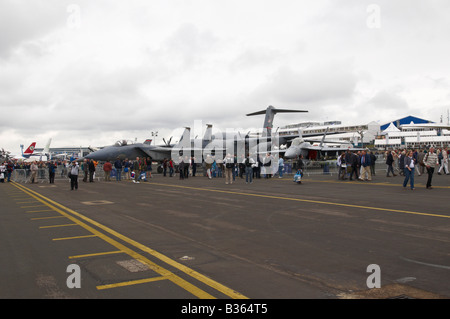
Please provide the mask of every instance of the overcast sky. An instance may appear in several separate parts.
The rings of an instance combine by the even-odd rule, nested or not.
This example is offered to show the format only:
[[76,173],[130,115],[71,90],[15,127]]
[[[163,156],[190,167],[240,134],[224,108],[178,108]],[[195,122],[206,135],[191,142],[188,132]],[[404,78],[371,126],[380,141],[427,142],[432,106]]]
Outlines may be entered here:
[[264,109],[268,106],[308,110],[309,113],[276,115],[274,127],[305,121],[341,120],[344,124],[364,124],[376,120],[382,124],[410,114],[438,122],[442,113],[446,122],[450,102],[450,19],[450,0],[369,1],[359,0],[328,1],[278,0],[226,0],[133,0],[129,1],[93,0],[0,0],[0,147],[19,152],[19,145],[37,141],[37,147],[43,147],[48,138],[53,138],[52,146],[100,146],[110,144],[119,139],[142,140],[151,137],[151,131],[158,131],[157,143],[170,136],[175,129],[193,125],[197,119],[222,129],[262,127],[263,116],[248,117],[244,114]]

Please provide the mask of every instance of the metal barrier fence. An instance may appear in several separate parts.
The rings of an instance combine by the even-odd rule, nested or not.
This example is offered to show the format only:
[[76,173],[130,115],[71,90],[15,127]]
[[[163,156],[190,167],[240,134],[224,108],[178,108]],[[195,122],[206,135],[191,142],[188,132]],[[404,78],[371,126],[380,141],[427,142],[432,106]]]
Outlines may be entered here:
[[335,160],[332,161],[304,161],[304,163],[303,174],[308,176],[311,175],[337,175],[339,170]]
[[[313,175],[329,175],[333,176],[339,174],[339,168],[336,164],[337,160],[319,161],[303,160],[304,164],[303,171],[304,175],[308,176]],[[11,179],[12,180],[19,183],[31,183],[31,173],[30,169],[16,169],[12,172]],[[284,164],[283,175],[293,175],[296,173],[297,169],[296,161],[287,160]],[[40,168],[37,173],[35,182],[42,183],[49,183],[49,172],[47,168]],[[64,179],[68,179],[67,170],[61,166],[57,166],[55,174],[55,180]],[[98,164],[96,168],[94,179],[98,181],[106,179],[105,178],[102,164]],[[197,174],[200,176],[207,174],[204,166],[197,163]],[[384,165],[380,164],[384,162],[377,157],[377,170],[386,170]],[[111,180],[116,180],[116,171],[114,167],[110,175]],[[152,174],[158,174],[157,169],[159,165],[153,165]],[[79,179],[85,178],[80,166],[79,175]],[[124,179],[125,175],[124,171],[122,169],[121,178]],[[169,174],[169,170],[167,168],[167,174]],[[275,175],[279,175],[278,171]],[[176,168],[174,171],[177,172]]]

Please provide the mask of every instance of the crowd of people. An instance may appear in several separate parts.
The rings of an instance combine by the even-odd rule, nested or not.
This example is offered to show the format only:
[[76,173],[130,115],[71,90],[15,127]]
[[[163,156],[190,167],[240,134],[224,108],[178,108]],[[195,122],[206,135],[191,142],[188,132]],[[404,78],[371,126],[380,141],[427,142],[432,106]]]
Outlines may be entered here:
[[[405,189],[410,183],[410,188],[414,190],[414,178],[415,174],[421,176],[426,172],[428,176],[426,187],[428,189],[432,189],[432,180],[435,169],[438,169],[438,175],[444,174],[449,175],[449,167],[448,169],[449,156],[447,148],[437,149],[430,147],[429,149],[395,150],[386,151],[383,155],[383,159],[386,166],[386,177],[393,177],[400,175],[404,177],[403,186]],[[341,180],[354,180],[352,179],[371,181],[373,176],[376,174],[375,167],[377,156],[374,152],[362,151],[353,152],[349,151],[343,152],[338,158],[337,163],[339,170],[338,178]]]
[[[279,169],[284,166],[282,158],[278,159],[278,170],[273,169],[276,159],[269,153],[264,157],[242,156],[238,159],[236,155],[227,154],[224,159],[214,157],[216,156],[207,155],[202,165],[204,171],[204,175],[209,179],[218,178],[225,178],[225,184],[232,184],[238,178],[243,179],[245,174],[246,183],[253,183],[253,179],[271,178],[277,170],[280,178],[284,169]],[[163,172],[163,176],[167,176],[167,170],[169,170],[169,177],[172,177],[177,171],[180,179],[185,179],[190,176],[195,177],[197,173],[197,166],[199,165],[195,157],[180,157],[176,163],[171,159],[165,159],[162,164]],[[175,171],[175,166],[179,167]]]
[[[371,181],[376,174],[375,165],[382,159],[386,165],[386,177],[402,175],[404,177],[403,186],[410,184],[411,189],[414,189],[414,175],[428,174],[426,189],[432,189],[432,179],[436,168],[438,174],[450,174],[448,166],[449,155],[447,148],[437,149],[430,147],[429,149],[417,150],[396,150],[386,151],[383,155],[369,151],[344,152],[337,158],[338,176],[339,180],[362,180]],[[152,167],[153,159],[149,157],[138,157],[134,159],[128,159],[122,160],[118,158],[114,161],[106,161],[98,168],[99,162],[85,159],[81,162],[74,160],[60,160],[43,162],[35,161],[30,163],[8,160],[0,165],[0,181],[10,181],[12,172],[16,169],[23,169],[26,173],[27,182],[35,183],[47,175],[50,183],[54,183],[56,173],[59,166],[58,175],[70,178],[72,191],[78,189],[78,178],[82,174],[82,182],[94,182],[97,172],[107,183],[113,177],[116,181],[127,180],[138,183],[152,178]],[[232,184],[237,178],[244,179],[246,183],[252,183],[254,179],[271,178],[275,175],[282,179],[284,170],[284,157],[275,157],[268,153],[264,156],[241,156],[239,159],[235,156],[228,154],[223,159],[207,155],[202,164],[198,164],[195,157],[181,157],[176,161],[169,158],[164,160],[161,165],[163,176],[173,177],[178,175],[179,180],[197,176],[197,166],[201,165],[205,176],[210,179],[215,178],[224,178],[226,184]],[[301,156],[295,163],[296,167],[301,170],[305,167]],[[44,174],[48,169],[48,175]]]

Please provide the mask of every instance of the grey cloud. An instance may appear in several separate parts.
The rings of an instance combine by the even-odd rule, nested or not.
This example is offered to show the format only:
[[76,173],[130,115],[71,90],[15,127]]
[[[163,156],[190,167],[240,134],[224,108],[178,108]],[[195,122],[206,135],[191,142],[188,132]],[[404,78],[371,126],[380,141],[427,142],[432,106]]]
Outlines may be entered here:
[[393,93],[384,90],[379,92],[378,92],[367,102],[367,106],[372,110],[387,110],[391,109],[402,110],[408,110],[408,104],[406,100],[397,94]]
[[42,0],[31,1],[19,0],[0,0],[0,29],[2,32],[0,39],[0,58],[6,58],[10,57],[11,53],[22,44],[52,32],[54,29],[65,26],[67,15],[66,8],[69,1],[64,1],[50,0],[46,1]]
[[266,83],[261,88],[257,90],[257,94],[265,95],[270,100],[278,101],[280,103],[297,104],[309,104],[324,103],[328,101],[347,101],[351,99],[354,92],[357,81],[356,76],[350,64],[337,62],[339,63],[326,63],[307,68],[301,71],[297,71],[287,67],[283,67],[276,71]]

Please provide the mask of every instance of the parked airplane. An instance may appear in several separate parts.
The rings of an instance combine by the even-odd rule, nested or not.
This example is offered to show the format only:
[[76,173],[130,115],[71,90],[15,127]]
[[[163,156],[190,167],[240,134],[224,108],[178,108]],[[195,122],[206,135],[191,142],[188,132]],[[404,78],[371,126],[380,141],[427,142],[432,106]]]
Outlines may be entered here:
[[[352,151],[365,150],[362,148],[355,148],[351,143],[347,143],[343,141],[337,141],[325,140],[327,132],[323,135],[319,145],[314,145],[310,142],[317,142],[317,139],[309,138],[304,138],[300,132],[298,137],[293,139],[290,146],[286,151],[284,155],[285,159],[292,159],[296,158],[302,154],[304,158],[308,158],[311,152],[318,153],[335,153],[349,150]],[[324,143],[329,143],[340,144],[340,146],[336,147],[329,146]]]
[[118,158],[122,160],[127,158],[133,161],[137,157],[151,157],[155,161],[162,161],[166,158],[170,158],[171,151],[171,147],[167,146],[159,146],[151,145],[151,140],[147,140],[143,143],[135,143],[130,141],[122,140],[123,141],[118,141],[113,145],[104,147],[93,152],[85,156],[81,159],[91,159],[99,161],[114,161]]
[[29,158],[33,155],[35,148],[36,142],[32,142],[29,147],[25,150],[25,153],[23,150],[24,145],[20,145],[21,149],[21,155],[11,155],[10,157],[15,160],[24,160]]
[[[239,155],[244,155],[249,151],[253,154],[259,153],[261,149],[264,153],[271,150],[274,144],[279,144],[272,140],[273,119],[276,113],[299,112],[306,112],[308,111],[277,109],[270,105],[266,110],[246,114],[249,116],[264,114],[266,115],[263,126],[263,133],[261,137],[251,137],[247,134],[242,134],[239,132],[223,132],[212,134],[212,125],[208,123],[203,138],[191,138],[191,128],[187,126],[177,144],[171,144],[172,137],[167,141],[163,139],[165,144],[157,146],[151,144],[151,140],[143,143],[135,143],[124,141],[118,141],[116,144],[94,151],[83,158],[87,159],[92,159],[102,161],[128,158],[133,160],[137,157],[146,157],[151,156],[154,161],[161,162],[166,158],[171,158],[177,163],[182,158],[194,156],[197,162],[201,163],[203,158],[209,155],[216,155],[220,158],[224,158],[227,152]],[[293,136],[286,136],[280,137],[283,141],[297,137],[298,135]]]
[[[50,159],[50,146],[52,139],[53,138],[50,138],[44,148],[42,152],[38,152],[36,153],[34,152],[35,146],[34,144],[33,147],[33,152],[29,155],[27,157],[26,152],[25,152],[23,156],[25,157],[24,161],[27,162],[31,162],[35,160],[42,161],[46,161]],[[33,158],[35,157],[39,157],[39,159]]]
[[239,158],[249,153],[253,155],[260,154],[265,154],[279,148],[280,145],[286,143],[299,135],[284,136],[272,135],[274,115],[278,113],[286,113],[309,112],[302,110],[297,110],[277,109],[272,106],[268,106],[265,110],[258,111],[253,113],[247,114],[247,116],[261,115],[265,115],[262,133],[259,137],[253,137],[248,134],[251,132],[245,133],[238,131],[229,131],[212,134],[212,125],[208,124],[203,139],[190,139],[190,129],[186,130],[184,136],[180,139],[179,143],[174,146],[172,150],[172,158],[176,161],[179,156],[194,156],[199,162],[208,155],[217,156],[219,159],[225,157],[226,153],[237,155]]

